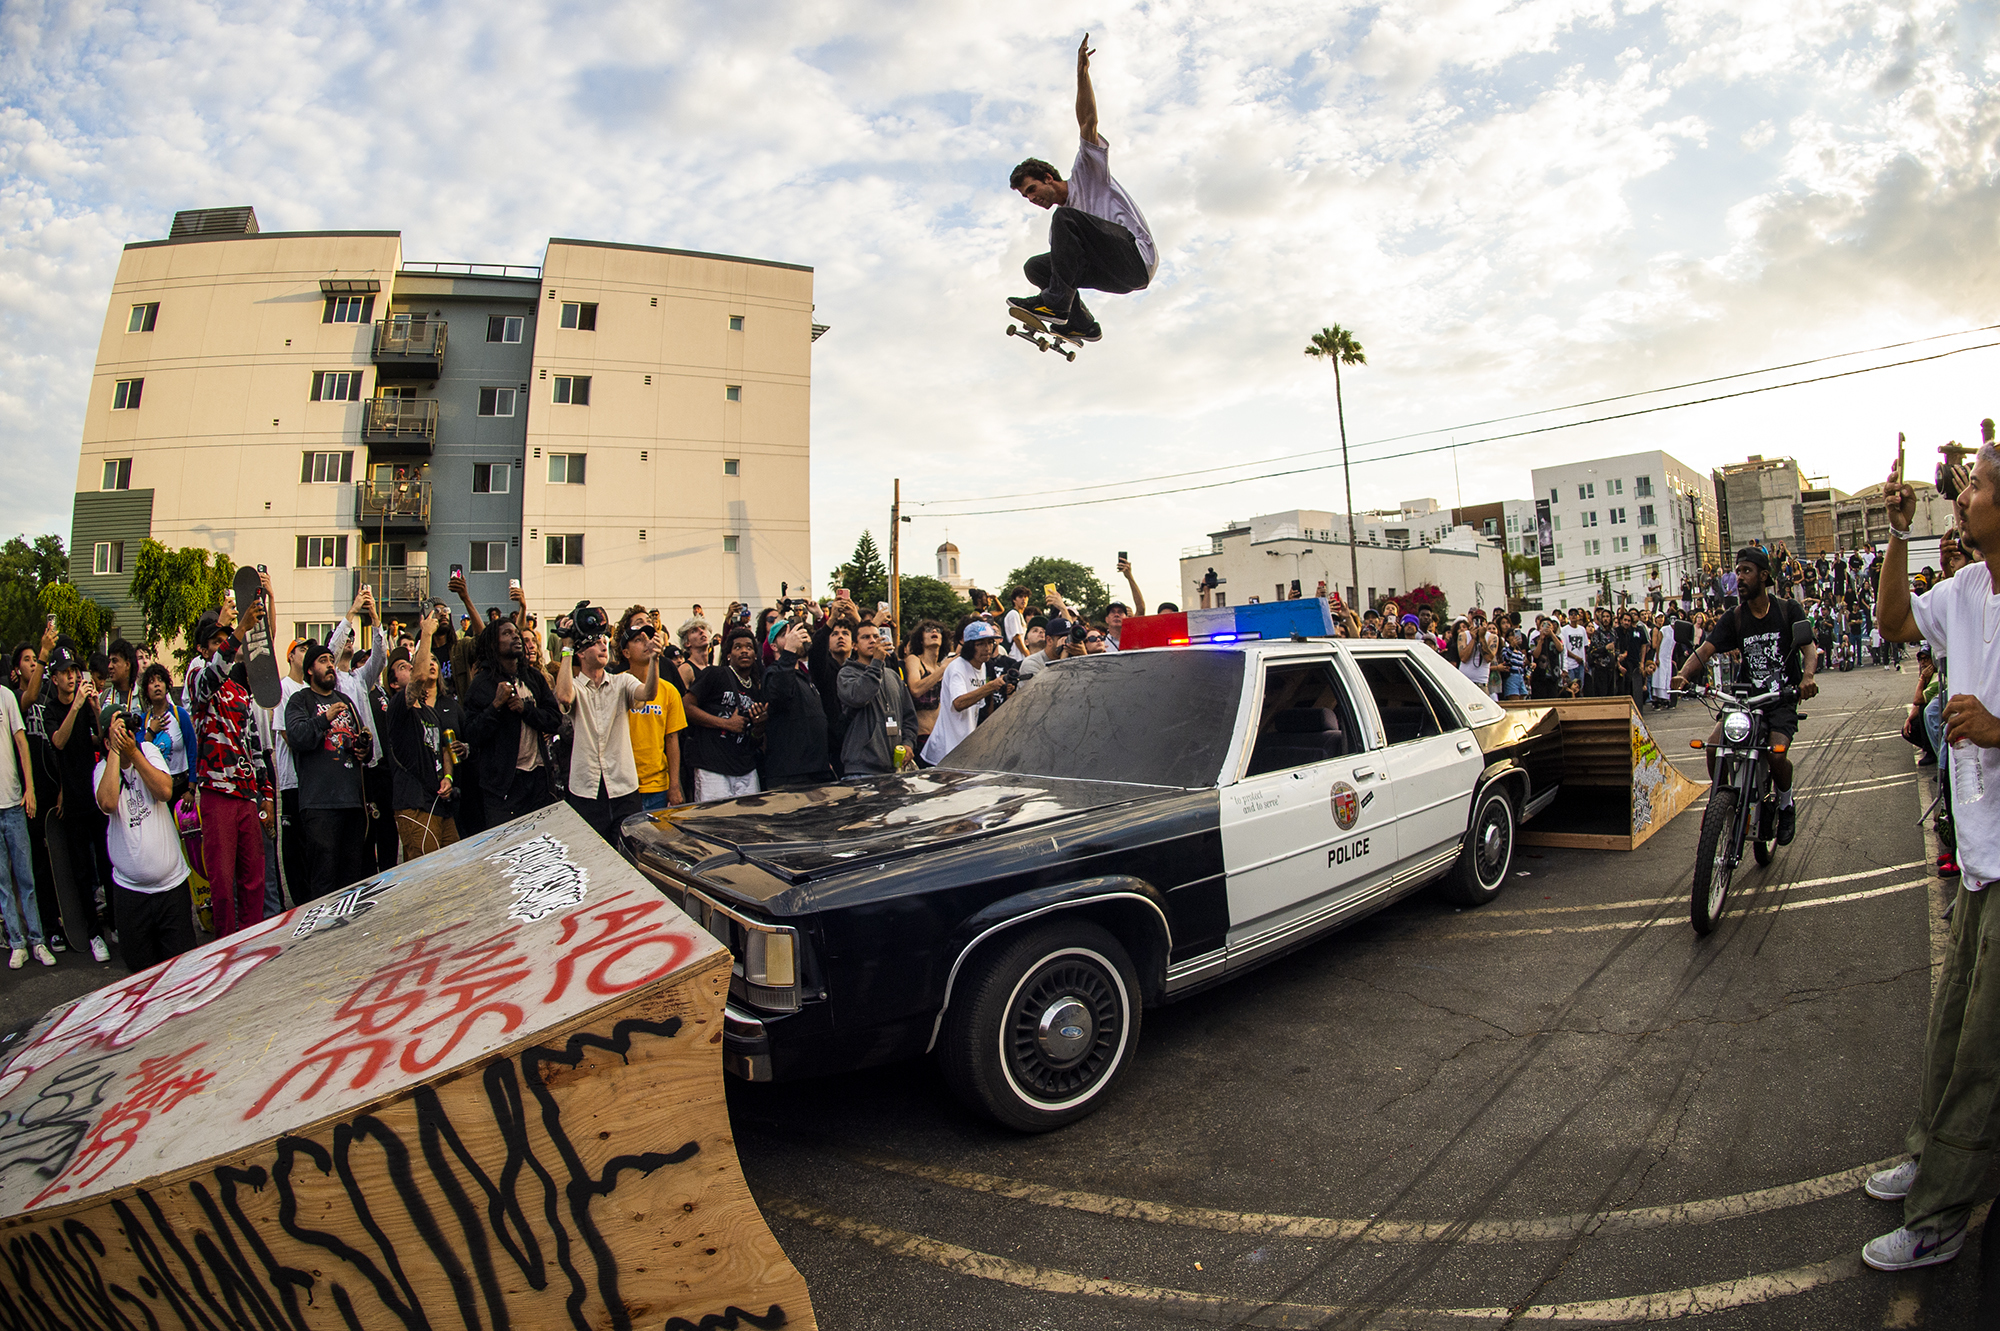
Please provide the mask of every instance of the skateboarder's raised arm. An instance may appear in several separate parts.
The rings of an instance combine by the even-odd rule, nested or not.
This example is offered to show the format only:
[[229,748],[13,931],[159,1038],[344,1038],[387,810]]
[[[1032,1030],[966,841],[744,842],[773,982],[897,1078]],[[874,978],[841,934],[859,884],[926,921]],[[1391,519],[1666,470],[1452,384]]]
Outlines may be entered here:
[[1078,46],[1076,111],[1081,140],[1087,144],[1098,144],[1098,113],[1089,72],[1089,60],[1095,51],[1088,46],[1089,36],[1087,32]]

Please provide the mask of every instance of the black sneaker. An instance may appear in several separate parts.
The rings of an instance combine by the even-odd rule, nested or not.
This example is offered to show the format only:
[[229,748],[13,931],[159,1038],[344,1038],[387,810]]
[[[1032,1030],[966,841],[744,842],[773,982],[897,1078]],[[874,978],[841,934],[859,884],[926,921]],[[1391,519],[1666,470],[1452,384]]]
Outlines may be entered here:
[[1775,837],[1775,843],[1780,846],[1788,845],[1792,842],[1795,832],[1796,815],[1795,806],[1785,805],[1778,808]]
[[1069,318],[1069,303],[1058,304],[1045,293],[1037,293],[1029,296],[1009,298],[1007,303],[1010,308],[1032,316],[1050,325],[1059,323]]
[[1065,338],[1080,343],[1093,343],[1102,339],[1101,325],[1094,320],[1081,323],[1069,322],[1054,327],[1052,331]]

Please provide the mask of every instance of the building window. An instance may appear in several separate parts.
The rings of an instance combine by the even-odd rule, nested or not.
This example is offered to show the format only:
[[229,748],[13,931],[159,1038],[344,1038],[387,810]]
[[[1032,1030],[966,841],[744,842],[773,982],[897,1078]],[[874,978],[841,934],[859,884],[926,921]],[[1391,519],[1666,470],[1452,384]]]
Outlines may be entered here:
[[1506,530],[1508,535],[1516,535],[1519,531],[1519,519],[1518,515],[1508,515],[1506,519]]
[[1588,540],[1583,541],[1583,552],[1586,557],[1595,557],[1601,553],[1601,540]]
[[296,568],[344,568],[348,566],[348,537],[344,535],[330,536],[301,536],[296,537]]
[[725,385],[725,400],[732,402],[740,402],[742,394],[741,385]]
[[1488,518],[1482,521],[1482,535],[1487,536],[1492,536],[1498,534],[1498,525],[1496,519]]
[[1644,534],[1642,538],[1642,553],[1652,555],[1659,553],[1658,537],[1654,534]]
[[553,402],[560,404],[588,405],[590,400],[591,377],[587,376],[557,376],[554,382]]
[[1560,502],[1559,489],[1552,486],[1550,493],[1550,502],[1552,505]]
[[548,480],[550,484],[561,484],[582,485],[585,481],[586,454],[560,454],[550,453],[548,457]]
[[1564,548],[1562,544],[1558,543],[1554,547],[1555,557],[1558,562],[1564,560]]
[[143,387],[143,379],[117,380],[114,386],[113,410],[124,410],[137,409],[140,405]]
[[1578,496],[1579,500],[1595,499],[1595,487],[1593,483],[1583,483],[1578,485]]
[[1643,475],[1636,478],[1634,484],[1634,495],[1642,498],[1652,497],[1654,493],[1653,486],[1650,476]]
[[1594,527],[1598,525],[1597,512],[1593,510],[1587,511],[1582,515],[1582,521],[1581,525],[1585,527]]
[[1652,526],[1656,525],[1655,509],[1654,505],[1640,505],[1638,519],[1640,526]]
[[724,458],[723,463],[725,476],[740,476],[740,460],[735,458]]
[[1622,525],[1625,521],[1626,509],[1622,507],[1607,510],[1610,525]]
[[356,324],[372,322],[373,295],[326,296],[323,309],[322,323],[349,323]]
[[93,552],[93,574],[100,576],[122,574],[124,570],[124,541],[94,543]]
[[1629,582],[1632,574],[1629,566],[1619,566],[1614,571],[1615,580],[1621,582]]
[[311,401],[360,401],[362,394],[362,371],[340,371],[336,372],[316,372],[312,379]]
[[347,482],[351,480],[352,451],[325,451],[321,452],[307,452],[303,454],[301,482],[318,484]]
[[490,316],[487,325],[486,341],[490,343],[518,343],[522,341],[525,319],[518,316]]
[[323,642],[329,640],[336,626],[334,621],[295,621],[295,630],[294,637],[308,641]]
[[472,492],[478,494],[504,494],[509,492],[511,480],[510,464],[500,464],[480,463],[473,466]]
[[515,388],[480,388],[478,415],[484,417],[512,417],[515,413]]
[[596,327],[598,305],[594,303],[572,303],[563,303],[561,310],[561,327],[565,329],[573,329],[581,331],[594,331]]
[[1623,479],[1611,479],[1607,481],[1607,495],[1622,495],[1624,492]]
[[102,468],[101,489],[107,491],[120,491],[130,489],[130,481],[132,458],[105,459]]
[[1538,551],[1538,540],[1533,534],[1521,538],[1521,552],[1525,555],[1536,555]]
[[744,324],[744,317],[740,315],[730,315],[728,321],[728,326],[730,331],[742,331]]
[[128,321],[128,332],[150,332],[155,330],[158,308],[158,302],[132,305]]
[[566,534],[562,535],[551,535],[546,538],[546,563],[550,565],[574,565],[581,566],[583,562],[583,534]]
[[507,543],[503,541],[477,541],[471,543],[469,564],[470,572],[507,572]]
[[1613,537],[1613,553],[1629,553],[1630,547],[1630,538],[1626,536]]
[[723,540],[723,553],[737,553],[739,549],[739,537],[734,535],[724,535]]

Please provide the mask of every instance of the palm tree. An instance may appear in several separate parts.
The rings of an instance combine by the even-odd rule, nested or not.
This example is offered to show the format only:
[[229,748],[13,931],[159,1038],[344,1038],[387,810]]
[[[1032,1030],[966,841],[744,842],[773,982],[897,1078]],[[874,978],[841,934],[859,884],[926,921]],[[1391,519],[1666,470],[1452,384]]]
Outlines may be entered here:
[[1362,347],[1351,332],[1336,324],[1315,333],[1303,353],[1310,357],[1331,362],[1336,378],[1336,401],[1343,457],[1343,477],[1345,486],[1353,597],[1358,597],[1361,589],[1358,572],[1357,534],[1355,525],[1340,375],[1341,365],[1365,365],[1366,360]]

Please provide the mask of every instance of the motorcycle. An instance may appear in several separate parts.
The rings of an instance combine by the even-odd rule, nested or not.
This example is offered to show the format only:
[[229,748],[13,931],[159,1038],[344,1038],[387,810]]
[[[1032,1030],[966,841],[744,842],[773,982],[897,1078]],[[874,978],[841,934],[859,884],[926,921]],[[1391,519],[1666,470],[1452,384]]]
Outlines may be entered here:
[[[1801,700],[1799,691],[1789,685],[1752,697],[1748,681],[1722,688],[1694,687],[1685,692],[1708,707],[1721,719],[1720,734],[1711,751],[1714,757],[1713,777],[1698,843],[1691,895],[1690,920],[1698,935],[1712,933],[1725,909],[1732,880],[1747,840],[1758,866],[1767,866],[1773,858],[1777,807],[1770,771],[1772,755],[1784,752],[1788,739],[1770,729],[1767,714],[1771,709]],[[1813,639],[1810,624],[1801,623],[1794,628],[1794,647],[1801,648]]]

